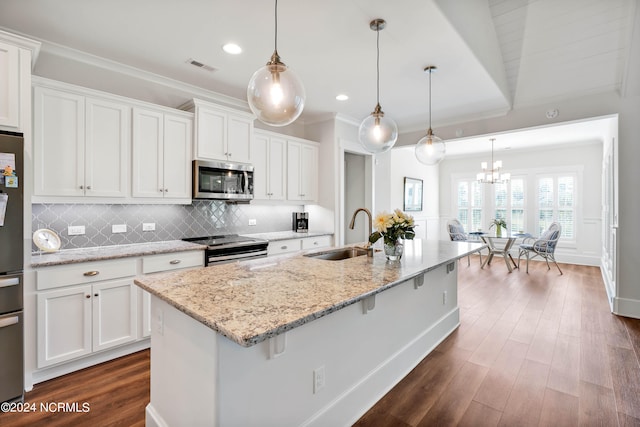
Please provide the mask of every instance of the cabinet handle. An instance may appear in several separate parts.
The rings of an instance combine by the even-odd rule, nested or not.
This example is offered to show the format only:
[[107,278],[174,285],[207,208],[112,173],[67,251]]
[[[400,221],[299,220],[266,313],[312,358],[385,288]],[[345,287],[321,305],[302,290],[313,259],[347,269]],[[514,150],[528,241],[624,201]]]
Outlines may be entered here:
[[170,263],[172,265],[176,265],[181,263],[181,260],[177,259],[175,260],[171,260]]
[[286,246],[281,246],[281,249],[284,250],[288,248],[288,246],[284,245]]
[[313,244],[317,246],[319,243],[316,241],[314,241]]
[[88,300],[89,298],[90,300],[91,296],[90,294],[86,294],[85,296]]
[[84,186],[82,185],[79,186],[80,189],[84,189]]
[[91,190],[93,188],[91,186],[87,186],[87,190]]
[[96,276],[99,274],[99,271],[95,271],[89,271],[84,273],[83,275],[87,277],[91,277]]
[[164,190],[165,189],[160,188],[159,191],[160,192],[162,193]]
[[230,153],[226,154],[230,157],[232,156],[232,153]]
[[166,187],[164,190],[165,193],[169,191],[168,190]]
[[97,293],[95,293],[94,296],[97,297],[100,295]]

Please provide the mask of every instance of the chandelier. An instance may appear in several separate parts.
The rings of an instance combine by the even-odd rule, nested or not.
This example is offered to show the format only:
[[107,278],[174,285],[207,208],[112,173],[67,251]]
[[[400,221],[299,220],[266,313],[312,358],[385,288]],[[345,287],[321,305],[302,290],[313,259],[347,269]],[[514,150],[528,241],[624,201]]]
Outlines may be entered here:
[[491,138],[491,167],[489,170],[487,162],[481,162],[481,166],[482,172],[477,173],[477,181],[480,183],[492,184],[499,183],[505,183],[509,182],[510,178],[510,173],[501,172],[502,166],[502,161],[498,160],[494,161],[494,144],[495,138]]

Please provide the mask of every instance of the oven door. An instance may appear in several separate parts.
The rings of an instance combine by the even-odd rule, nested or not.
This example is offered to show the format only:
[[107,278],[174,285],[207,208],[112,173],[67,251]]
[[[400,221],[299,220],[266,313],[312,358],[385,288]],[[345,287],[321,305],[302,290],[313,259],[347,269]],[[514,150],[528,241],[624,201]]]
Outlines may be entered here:
[[245,200],[249,200],[253,199],[253,166],[245,164],[236,164],[238,163],[199,161],[197,160],[193,162],[193,197],[197,199]]

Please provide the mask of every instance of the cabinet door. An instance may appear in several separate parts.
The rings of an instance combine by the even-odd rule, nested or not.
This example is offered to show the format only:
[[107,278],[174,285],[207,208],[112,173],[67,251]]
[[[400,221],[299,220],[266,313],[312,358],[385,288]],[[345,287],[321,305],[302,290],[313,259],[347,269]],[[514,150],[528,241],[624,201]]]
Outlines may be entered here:
[[50,196],[84,196],[84,158],[85,118],[84,97],[77,95],[47,88],[34,87],[34,194]]
[[85,195],[89,196],[110,197],[127,197],[129,185],[130,116],[130,107],[109,101],[86,98],[85,103],[86,108],[85,165]]
[[0,43],[0,126],[15,127],[19,127],[19,110],[20,106],[19,91],[20,86],[19,81],[19,72],[20,68],[19,57],[19,48],[5,43]]
[[317,198],[318,172],[318,151],[317,147],[309,145],[302,145],[301,150],[301,163],[300,178],[301,200],[310,201],[315,201]]
[[286,191],[285,187],[286,181],[286,168],[287,144],[286,140],[279,138],[271,138],[268,149],[268,178],[270,198],[272,200],[284,200],[286,196]]
[[196,158],[206,160],[210,159],[219,160],[227,160],[226,142],[227,136],[226,122],[227,118],[226,114],[201,107],[197,110],[196,124],[197,128],[196,142]]
[[268,156],[269,150],[269,137],[258,133],[253,136],[251,148],[251,162],[254,167],[254,198],[257,200],[268,200],[270,195],[268,178],[269,174],[269,160]]
[[295,142],[289,141],[287,145],[287,199],[296,201],[301,200],[302,189],[300,184],[301,164],[301,155],[302,145]]
[[93,311],[92,321],[93,329],[93,351],[101,350],[137,340],[137,288],[129,278],[123,280],[113,281],[94,284],[92,289]]
[[165,115],[164,122],[164,197],[191,199],[191,155],[192,133],[192,121],[188,118]]
[[134,108],[133,113],[133,184],[132,193],[133,197],[163,197],[164,191],[164,178],[163,173],[164,165],[163,148],[164,126],[164,114],[154,111]]
[[81,286],[59,290],[40,292],[37,296],[37,364],[39,369],[50,365],[69,360],[91,353],[91,312],[92,308],[91,299],[91,286]]
[[250,146],[253,129],[253,121],[245,118],[235,117],[232,115],[228,115],[227,128],[226,152],[228,160],[236,162],[249,163],[251,158],[250,151]]

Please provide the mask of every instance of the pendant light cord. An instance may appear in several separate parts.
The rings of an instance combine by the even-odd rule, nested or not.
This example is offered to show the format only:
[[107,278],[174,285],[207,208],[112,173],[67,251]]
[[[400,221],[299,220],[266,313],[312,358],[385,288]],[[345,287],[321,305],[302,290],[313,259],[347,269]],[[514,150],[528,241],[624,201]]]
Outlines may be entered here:
[[278,24],[277,14],[278,6],[278,2],[279,1],[275,0],[275,8],[274,15],[275,23],[274,50],[275,51],[277,52],[277,44]]
[[377,61],[376,65],[377,75],[377,104],[379,105],[380,82],[380,59],[379,38],[379,30],[380,32],[379,25],[378,26],[376,30],[377,36],[377,42],[376,46],[377,54]]
[[429,128],[430,130],[432,125],[431,118],[431,112],[432,108],[431,103],[431,81],[432,69],[429,69],[429,88],[428,92],[429,98]]

